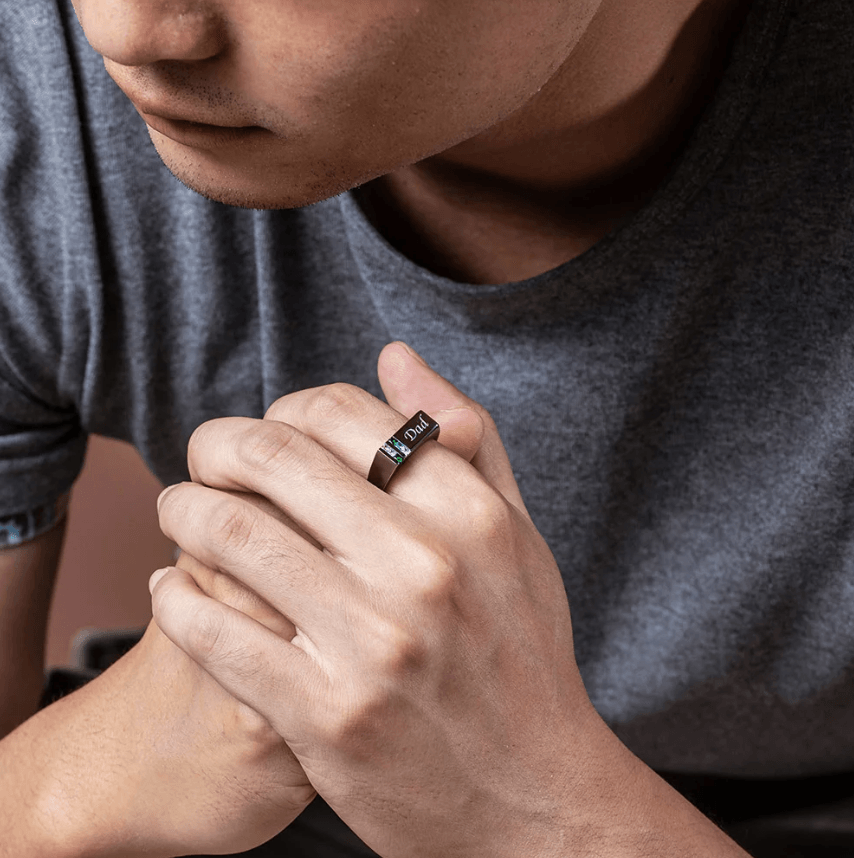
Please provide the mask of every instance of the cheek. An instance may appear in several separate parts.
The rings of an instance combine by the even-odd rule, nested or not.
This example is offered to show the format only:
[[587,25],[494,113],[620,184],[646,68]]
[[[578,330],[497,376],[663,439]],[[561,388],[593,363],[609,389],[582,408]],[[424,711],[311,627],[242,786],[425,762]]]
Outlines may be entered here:
[[233,86],[280,116],[284,123],[298,121],[301,127],[314,123],[335,124],[357,117],[370,120],[394,106],[400,109],[412,92],[419,89],[419,81],[431,60],[421,46],[422,38],[410,13],[409,19],[332,16],[328,11],[322,14],[298,9],[299,4],[287,4],[287,15],[281,11],[274,21],[254,21],[241,32],[240,47],[235,56]]
[[[541,86],[562,57],[552,47],[544,49],[542,31],[553,31],[552,21],[517,9],[496,21],[480,8],[484,3],[436,3],[409,4],[400,2],[347,4],[348,11],[331,14],[332,5],[319,11],[310,4],[277,4],[278,13],[270,19],[235,21],[235,31],[240,34],[231,84],[264,108],[268,125],[284,135],[289,131],[337,141],[345,139],[353,157],[361,160],[381,137],[385,147],[394,140],[400,150],[423,158],[474,134],[505,117]],[[529,4],[537,10],[556,4]],[[520,38],[518,22],[525,23]],[[381,6],[387,14],[376,13]]]

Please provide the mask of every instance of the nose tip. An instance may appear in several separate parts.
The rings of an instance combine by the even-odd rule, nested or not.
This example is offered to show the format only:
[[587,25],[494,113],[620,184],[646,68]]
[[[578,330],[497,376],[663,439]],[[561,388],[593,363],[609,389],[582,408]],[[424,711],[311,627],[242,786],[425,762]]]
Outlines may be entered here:
[[198,6],[152,0],[139,0],[128,2],[109,2],[106,8],[96,0],[82,4],[80,21],[89,42],[98,53],[120,65],[139,66],[168,60],[185,61],[197,61],[211,58],[221,52],[225,45],[225,30],[220,19],[209,11]]

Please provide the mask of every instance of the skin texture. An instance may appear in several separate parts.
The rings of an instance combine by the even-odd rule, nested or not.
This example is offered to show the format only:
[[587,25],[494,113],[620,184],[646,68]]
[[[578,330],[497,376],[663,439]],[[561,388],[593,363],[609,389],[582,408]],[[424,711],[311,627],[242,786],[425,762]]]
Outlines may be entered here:
[[[503,490],[492,487],[475,466],[429,443],[383,493],[368,484],[360,471],[375,446],[404,422],[403,415],[356,388],[342,385],[293,393],[272,405],[263,421],[229,417],[203,424],[190,441],[188,462],[195,481],[174,488],[161,497],[160,527],[204,564],[227,571],[292,620],[299,631],[290,643],[272,635],[262,642],[209,602],[198,613],[189,647],[228,689],[233,667],[244,676],[231,648],[243,649],[253,666],[251,705],[268,717],[296,754],[313,785],[373,849],[383,856],[500,855],[524,830],[527,848],[539,848],[560,825],[571,765],[584,772],[590,764],[587,746],[597,720],[574,663],[570,617],[562,580],[551,555],[529,519],[493,424],[483,411],[486,444],[474,458]],[[154,617],[169,636],[192,609],[180,586],[193,579],[170,570],[153,588]],[[318,541],[323,551],[210,488],[236,488],[238,483],[273,502]],[[386,355],[386,363],[408,359],[397,346]],[[464,397],[437,379],[438,395]]]
[[[0,793],[7,799],[27,789],[37,798],[26,800],[27,820],[16,819],[13,835],[30,839],[36,831],[49,833],[50,846],[39,840],[38,855],[111,858],[163,858],[191,854],[233,854],[261,845],[287,826],[317,794],[298,759],[266,717],[228,692],[211,674],[165,636],[153,619],[139,644],[91,682],[26,721],[6,743],[0,773]],[[175,568],[191,576],[209,597],[264,626],[283,641],[292,641],[297,632],[292,622],[239,580],[182,552]],[[484,425],[473,411],[455,409],[457,398],[448,395],[430,402],[441,428],[441,445],[468,461],[481,446]],[[315,544],[285,513],[257,493],[224,492]],[[258,675],[249,661],[242,666],[247,675]],[[2,842],[0,856],[11,856]],[[17,851],[14,856],[37,853]]]
[[[744,856],[743,852],[624,747],[593,710],[574,660],[570,612],[559,569],[527,513],[494,423],[484,409],[468,399],[400,344],[390,345],[380,357],[379,377],[389,405],[348,384],[292,392],[272,405],[263,420],[235,417],[207,421],[190,438],[188,464],[193,481],[165,489],[158,502],[161,529],[202,563],[231,575],[292,621],[298,632],[289,640],[205,594],[192,575],[178,569],[165,570],[151,581],[153,613],[159,627],[231,693],[267,719],[297,757],[312,785],[362,839],[384,858],[408,858],[595,855]],[[454,401],[479,416],[485,431],[471,462],[428,441],[382,493],[364,479],[372,452],[404,422],[415,401],[425,409]],[[223,492],[246,491],[266,499],[311,537],[311,542],[267,514]]]
[[[108,855],[232,854],[265,843],[297,817],[316,794],[290,750],[264,717],[229,694],[189,657],[178,649],[152,620],[138,646],[83,689],[68,718],[78,726],[78,736],[86,736],[86,727],[102,740],[86,748],[86,776],[53,779],[53,788],[41,805],[42,819],[73,821],[85,830],[73,829],[62,845],[80,843],[79,855],[102,854],[91,849],[94,833],[100,846],[111,842],[119,847]],[[278,634],[288,634],[291,624],[250,590],[182,553],[176,565],[201,582],[207,592]],[[92,815],[106,816],[111,826],[105,833],[92,824]],[[71,753],[66,749],[59,757],[64,762]]]
[[258,208],[302,206],[362,185],[359,197],[378,229],[419,263],[452,277],[473,282],[501,282],[538,273],[583,252],[640,205],[661,180],[709,92],[722,53],[747,0],[365,0],[356,4],[346,0],[73,0],[78,16],[93,48],[103,54],[106,69],[141,112],[222,125],[263,128],[252,140],[219,146],[180,143],[153,129],[150,137],[163,160],[179,179],[206,196],[231,204]]

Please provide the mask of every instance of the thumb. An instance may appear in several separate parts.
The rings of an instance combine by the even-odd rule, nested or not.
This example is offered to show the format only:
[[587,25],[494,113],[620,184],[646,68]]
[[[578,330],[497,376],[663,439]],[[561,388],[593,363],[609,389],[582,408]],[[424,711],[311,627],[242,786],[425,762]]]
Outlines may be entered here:
[[378,362],[378,378],[389,405],[402,414],[409,416],[420,410],[425,411],[441,425],[439,441],[469,461],[492,486],[528,518],[510,463],[494,422],[486,409],[463,394],[449,382],[430,368],[422,358],[403,342],[394,342],[387,345],[380,354]]

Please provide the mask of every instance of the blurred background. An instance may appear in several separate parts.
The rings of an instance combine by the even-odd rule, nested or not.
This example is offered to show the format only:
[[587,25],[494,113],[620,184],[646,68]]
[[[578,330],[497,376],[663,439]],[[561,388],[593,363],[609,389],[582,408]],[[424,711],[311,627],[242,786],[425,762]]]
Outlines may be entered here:
[[71,644],[76,634],[85,628],[122,629],[145,628],[152,617],[147,582],[152,572],[172,562],[176,546],[160,532],[156,510],[156,499],[163,487],[130,444],[97,436],[90,436],[84,468],[72,490],[68,527],[49,619],[46,650],[46,667],[72,665]]

